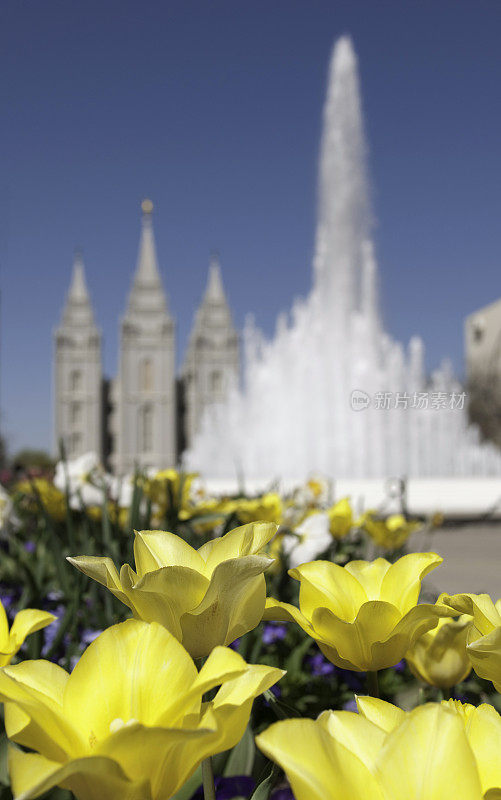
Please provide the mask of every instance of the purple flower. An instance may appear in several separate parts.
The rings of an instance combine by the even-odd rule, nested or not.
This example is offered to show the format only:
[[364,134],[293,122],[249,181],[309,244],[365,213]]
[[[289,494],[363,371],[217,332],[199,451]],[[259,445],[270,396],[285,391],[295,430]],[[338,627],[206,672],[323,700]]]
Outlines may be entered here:
[[81,640],[84,645],[88,645],[96,639],[102,632],[102,630],[84,629],[81,635]]
[[405,670],[405,661],[406,660],[402,659],[394,666],[395,671],[398,673],[403,673]]
[[5,610],[10,609],[13,603],[14,597],[13,593],[7,592],[3,594],[0,594],[0,600]]
[[58,605],[54,612],[56,619],[43,630],[44,640],[44,644],[42,648],[41,654],[44,658],[49,652],[57,635],[63,617],[65,612],[65,607],[61,605]]
[[314,656],[311,657],[308,661],[312,674],[317,677],[329,675],[333,673],[335,669],[334,665],[325,658],[321,652],[317,652]]
[[25,543],[24,547],[27,553],[33,553],[36,549],[36,545],[33,541],[29,540]]
[[277,641],[283,640],[287,634],[287,627],[285,624],[275,623],[266,623],[263,630],[262,637],[262,641],[264,645],[269,645]]
[[358,713],[358,708],[355,700],[353,699],[352,699],[343,704],[343,710]]
[[294,796],[290,787],[283,787],[277,789],[273,792],[271,796],[271,800],[294,800]]
[[360,692],[365,689],[366,673],[360,673],[335,667],[336,672],[340,678],[344,681],[351,690],[355,692]]
[[238,652],[240,643],[240,638],[238,638],[232,642],[229,646],[232,649]]
[[[275,685],[269,688],[270,693],[274,695],[279,700],[282,694],[281,688],[277,685]],[[263,701],[265,706],[270,707],[270,703],[266,698],[265,700],[265,695],[262,695],[261,698]]]
[[[220,776],[215,777],[216,800],[231,800],[235,797],[240,796],[248,797],[253,792],[255,785],[254,779],[248,776],[230,776],[226,777]],[[203,800],[204,795],[201,785],[192,796],[191,800]]]

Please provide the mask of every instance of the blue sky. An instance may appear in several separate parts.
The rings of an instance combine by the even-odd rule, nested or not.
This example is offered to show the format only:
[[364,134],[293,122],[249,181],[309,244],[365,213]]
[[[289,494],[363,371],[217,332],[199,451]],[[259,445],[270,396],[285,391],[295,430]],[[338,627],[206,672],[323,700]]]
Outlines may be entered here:
[[3,0],[0,15],[1,133],[2,191],[0,195],[0,399],[3,429],[12,452],[26,445],[50,447],[52,329],[59,319],[76,246],[83,248],[89,285],[105,345],[105,373],[116,373],[119,316],[123,312],[135,263],[139,232],[139,204],[144,195],[153,198],[158,255],[178,328],[178,350],[182,354],[195,309],[205,286],[209,252],[218,248],[237,325],[252,310],[265,331],[272,332],[277,313],[309,289],[314,230],[317,156],[328,59],[333,40],[343,33],[351,33],[359,57],[376,221],[376,238],[385,325],[392,335],[406,342],[415,332],[423,335],[430,370],[446,355],[462,373],[462,325],[465,314],[501,296],[500,221],[501,151],[500,57],[501,3],[478,0],[391,0],[329,0],[197,0],[171,1],[92,0]]

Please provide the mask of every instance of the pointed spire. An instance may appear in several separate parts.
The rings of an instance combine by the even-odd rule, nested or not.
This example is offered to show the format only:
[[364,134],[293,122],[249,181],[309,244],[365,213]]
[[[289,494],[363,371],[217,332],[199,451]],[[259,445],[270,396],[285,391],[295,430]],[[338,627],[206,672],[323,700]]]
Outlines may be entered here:
[[86,283],[83,259],[81,251],[76,250],[74,256],[73,269],[71,283],[67,296],[65,308],[63,312],[63,324],[73,326],[95,326],[94,318],[89,294]]
[[85,278],[85,275],[82,252],[76,249],[74,256],[72,280],[69,291],[68,298],[73,302],[79,303],[89,301],[89,296]]
[[152,220],[153,204],[151,200],[146,199],[141,202],[142,217],[140,241],[137,261],[129,303],[129,312],[142,313],[160,312],[165,313],[167,309],[167,304],[158,265]]
[[205,299],[213,303],[226,303],[226,298],[222,282],[221,270],[218,253],[212,253],[210,261],[208,277]]
[[141,203],[142,215],[142,225],[138,257],[136,271],[134,280],[134,284],[140,286],[161,286],[161,281],[158,267],[152,221],[153,204],[151,200],[146,199]]

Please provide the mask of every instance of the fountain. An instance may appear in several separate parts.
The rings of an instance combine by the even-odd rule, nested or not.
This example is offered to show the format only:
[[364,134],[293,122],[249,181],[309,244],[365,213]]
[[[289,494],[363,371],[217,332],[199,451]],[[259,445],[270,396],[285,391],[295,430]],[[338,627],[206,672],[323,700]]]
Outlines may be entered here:
[[312,471],[337,479],[379,479],[387,477],[489,476],[501,474],[501,454],[493,445],[481,443],[478,431],[468,425],[464,392],[446,362],[429,377],[425,376],[422,341],[414,337],[406,350],[383,329],[378,308],[377,267],[371,235],[372,221],[368,189],[366,154],[356,58],[350,38],[344,36],[334,45],[330,68],[319,163],[318,216],[311,294],[304,300],[296,301],[289,315],[279,317],[274,337],[268,341],[249,319],[244,332],[244,360],[242,386],[233,386],[225,404],[208,408],[198,436],[184,463],[211,478],[232,479],[239,475],[252,482],[276,479],[299,481]]

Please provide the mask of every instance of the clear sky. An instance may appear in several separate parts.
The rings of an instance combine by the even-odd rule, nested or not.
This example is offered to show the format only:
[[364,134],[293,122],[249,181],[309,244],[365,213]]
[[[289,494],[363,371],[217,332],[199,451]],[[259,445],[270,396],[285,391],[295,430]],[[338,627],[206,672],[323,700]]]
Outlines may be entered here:
[[501,2],[478,0],[211,0],[2,0],[0,12],[1,169],[0,220],[1,331],[0,356],[2,426],[12,452],[26,445],[49,447],[51,439],[51,376],[52,328],[58,322],[69,281],[74,247],[82,247],[95,312],[104,335],[105,373],[116,373],[119,316],[124,309],[137,254],[140,200],[147,195],[155,201],[155,228],[160,265],[178,328],[178,351],[183,352],[195,308],[204,289],[210,250],[219,249],[225,283],[238,326],[250,310],[267,333],[271,333],[277,313],[309,289],[315,218],[317,155],[328,58],[335,37],[351,33],[359,57],[370,161],[383,312],[389,332],[406,343],[415,332],[423,335],[430,370],[446,355],[462,373],[462,326],[464,315],[501,296],[501,99]]

